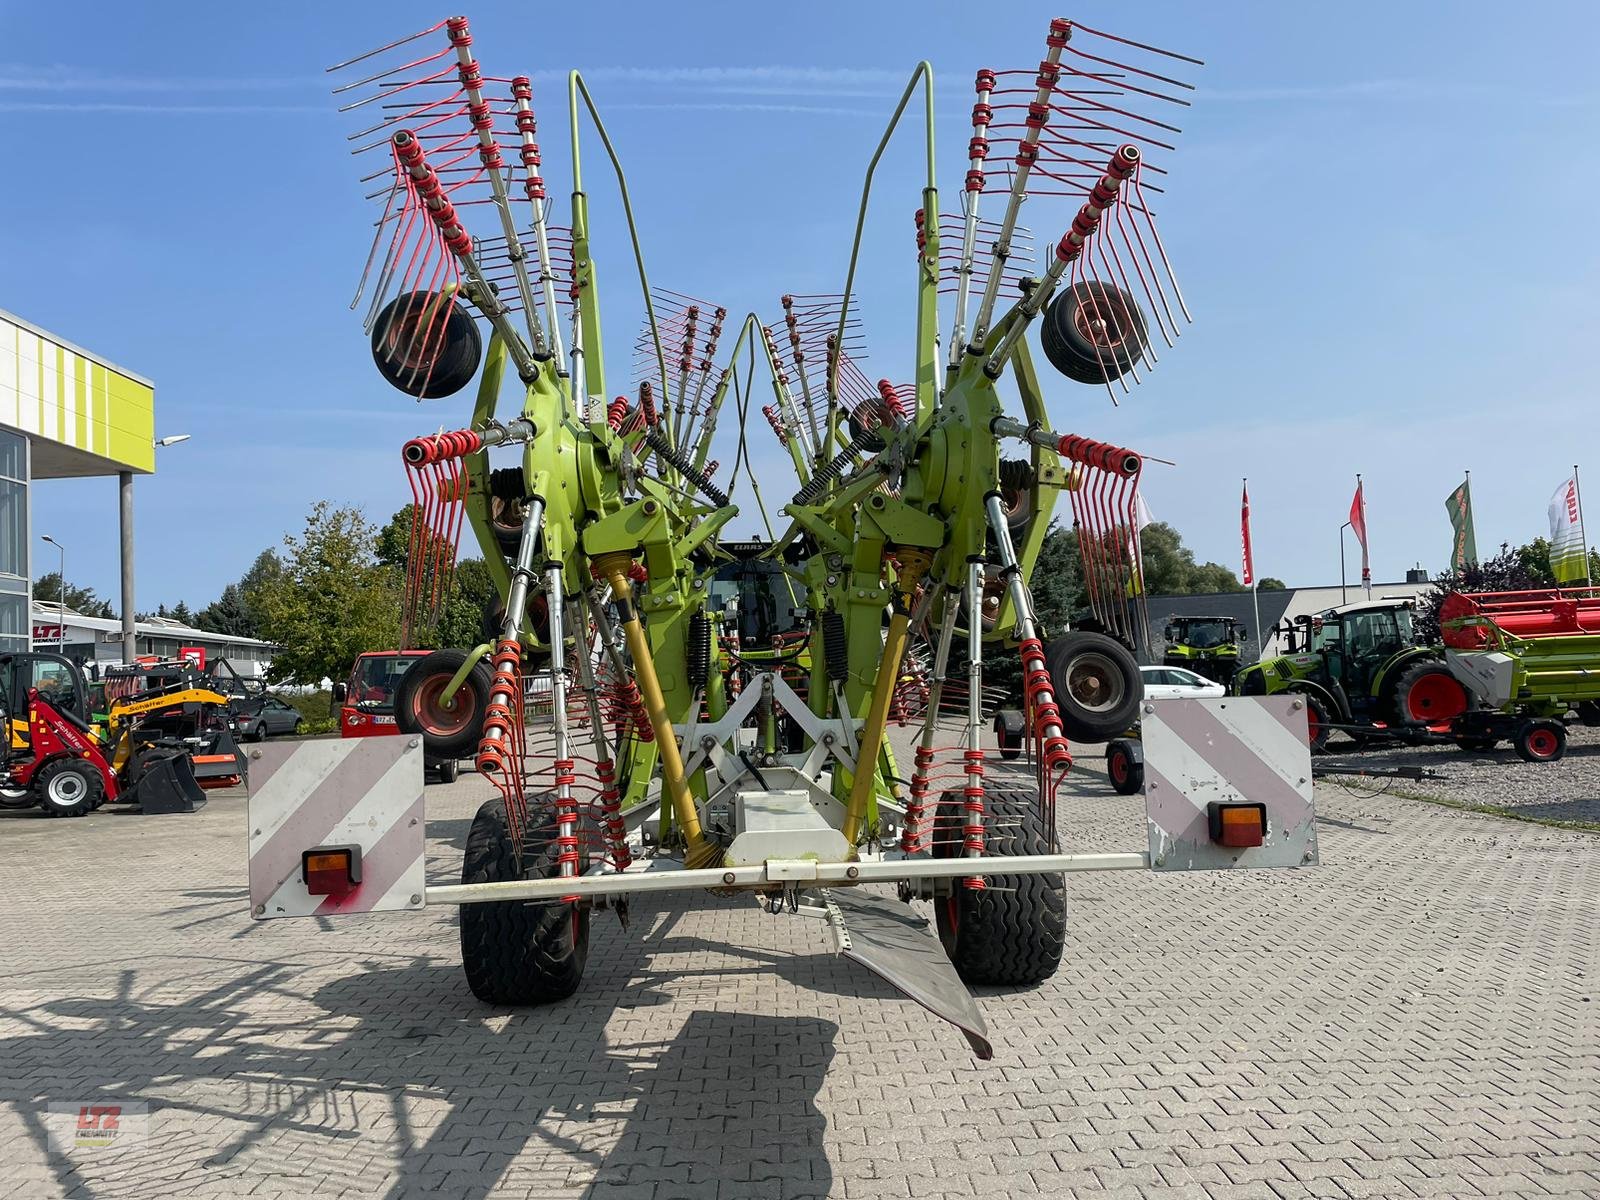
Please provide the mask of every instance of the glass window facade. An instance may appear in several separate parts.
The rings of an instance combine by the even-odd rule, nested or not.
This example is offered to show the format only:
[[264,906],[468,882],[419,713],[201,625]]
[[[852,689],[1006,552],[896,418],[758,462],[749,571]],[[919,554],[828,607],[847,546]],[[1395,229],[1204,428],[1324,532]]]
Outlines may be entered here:
[[31,580],[29,550],[29,447],[25,438],[7,430],[0,430],[0,652],[27,651],[31,644]]

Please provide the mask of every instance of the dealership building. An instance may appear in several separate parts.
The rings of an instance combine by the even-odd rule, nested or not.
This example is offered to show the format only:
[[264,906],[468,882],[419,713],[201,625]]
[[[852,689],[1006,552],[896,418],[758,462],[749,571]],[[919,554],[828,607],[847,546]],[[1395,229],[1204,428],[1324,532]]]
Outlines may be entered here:
[[34,571],[30,495],[34,480],[95,477],[115,478],[119,501],[121,612],[112,640],[120,662],[142,653],[136,646],[134,579],[133,503],[135,475],[152,474],[155,463],[154,383],[7,312],[0,309],[0,652],[30,649],[34,622],[31,592]]

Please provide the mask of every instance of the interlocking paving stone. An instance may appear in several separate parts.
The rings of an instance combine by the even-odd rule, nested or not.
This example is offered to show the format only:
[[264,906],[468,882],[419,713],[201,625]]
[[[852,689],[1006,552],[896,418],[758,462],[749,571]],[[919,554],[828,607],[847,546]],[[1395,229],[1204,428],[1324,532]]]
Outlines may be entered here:
[[[0,1123],[8,1197],[485,1196],[635,1200],[954,1196],[1313,1197],[1600,1195],[1600,838],[1322,786],[1319,870],[1156,877],[1133,872],[1069,877],[1071,936],[1062,972],[1043,987],[980,993],[998,1055],[980,1065],[954,1031],[834,955],[820,922],[762,913],[748,900],[688,896],[634,900],[632,929],[596,913],[588,976],[579,996],[556,1008],[516,1012],[479,1006],[461,981],[453,911],[257,924],[245,917],[243,798],[218,793],[199,815],[149,819],[108,810],[71,822],[0,812],[0,876],[9,882],[0,1004]],[[1058,812],[1068,849],[1142,849],[1142,806],[1111,794],[1092,751],[1083,751]],[[44,1108],[48,1103],[147,1103],[151,1137],[116,1153],[48,1154]],[[450,881],[485,782],[473,776],[429,791],[429,877]],[[1557,798],[1564,767],[1545,767]]]

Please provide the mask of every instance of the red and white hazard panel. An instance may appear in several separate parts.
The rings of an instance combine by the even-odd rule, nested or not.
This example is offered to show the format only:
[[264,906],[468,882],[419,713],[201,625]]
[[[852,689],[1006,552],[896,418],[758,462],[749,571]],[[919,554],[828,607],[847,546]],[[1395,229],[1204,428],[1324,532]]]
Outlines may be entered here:
[[1151,866],[1159,871],[1315,865],[1318,857],[1312,798],[1312,774],[1304,698],[1280,696],[1146,701],[1141,708],[1141,727],[1145,765],[1145,790]]
[[420,738],[386,738],[318,740],[265,745],[252,760],[249,773],[249,874],[251,914],[259,919],[422,908],[425,882],[424,756]]

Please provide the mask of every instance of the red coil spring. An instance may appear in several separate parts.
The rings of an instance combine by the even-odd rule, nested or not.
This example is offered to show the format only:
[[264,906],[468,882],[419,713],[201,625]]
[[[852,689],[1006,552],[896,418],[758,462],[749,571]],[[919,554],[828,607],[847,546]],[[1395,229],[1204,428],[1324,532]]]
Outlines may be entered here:
[[601,787],[598,799],[599,811],[599,821],[606,835],[613,866],[619,871],[626,870],[632,861],[631,852],[626,840],[626,827],[621,813],[620,794],[615,782],[615,765],[610,759],[604,759],[596,763],[596,775]]
[[1062,726],[1059,709],[1054,699],[1054,685],[1046,665],[1041,642],[1038,637],[1022,640],[1019,650],[1024,670],[1024,684],[1027,706],[1033,717],[1035,737],[1040,746],[1040,768],[1045,777],[1053,776],[1058,769],[1071,769],[1072,759],[1068,742],[1061,732]]
[[476,763],[480,773],[491,774],[505,771],[516,705],[520,697],[519,673],[521,658],[520,644],[514,639],[502,639],[498,644],[493,660],[494,669]]
[[482,449],[482,438],[470,428],[413,438],[403,446],[402,453],[403,461],[410,466],[419,467],[459,458]]
[[1086,466],[1094,467],[1125,478],[1130,478],[1138,473],[1142,467],[1142,458],[1136,452],[1091,439],[1069,434],[1061,437],[1056,446],[1056,450],[1062,457]]
[[928,772],[935,759],[934,750],[919,745],[915,752],[913,777],[910,784],[904,826],[902,830],[901,848],[904,853],[919,853],[924,849],[926,802],[930,789]]
[[629,409],[629,404],[625,397],[617,397],[608,408],[608,423],[613,432],[620,432]]
[[[557,866],[561,877],[575,877],[579,874],[578,831],[578,814],[576,801],[571,794],[571,788],[576,782],[575,761],[571,759],[555,760],[555,779],[557,794],[555,803],[557,826]],[[563,897],[563,901],[576,901],[577,895]]]
[[645,426],[655,426],[657,419],[657,411],[654,404],[652,387],[648,380],[640,383],[639,391],[640,409],[643,415]]
[[[963,789],[963,810],[965,818],[963,826],[963,848],[968,856],[983,856],[986,847],[984,835],[984,791],[983,780],[985,756],[983,750],[969,750],[962,752],[968,783]],[[963,886],[968,890],[984,890],[986,886],[984,876],[970,876],[963,879]]]

